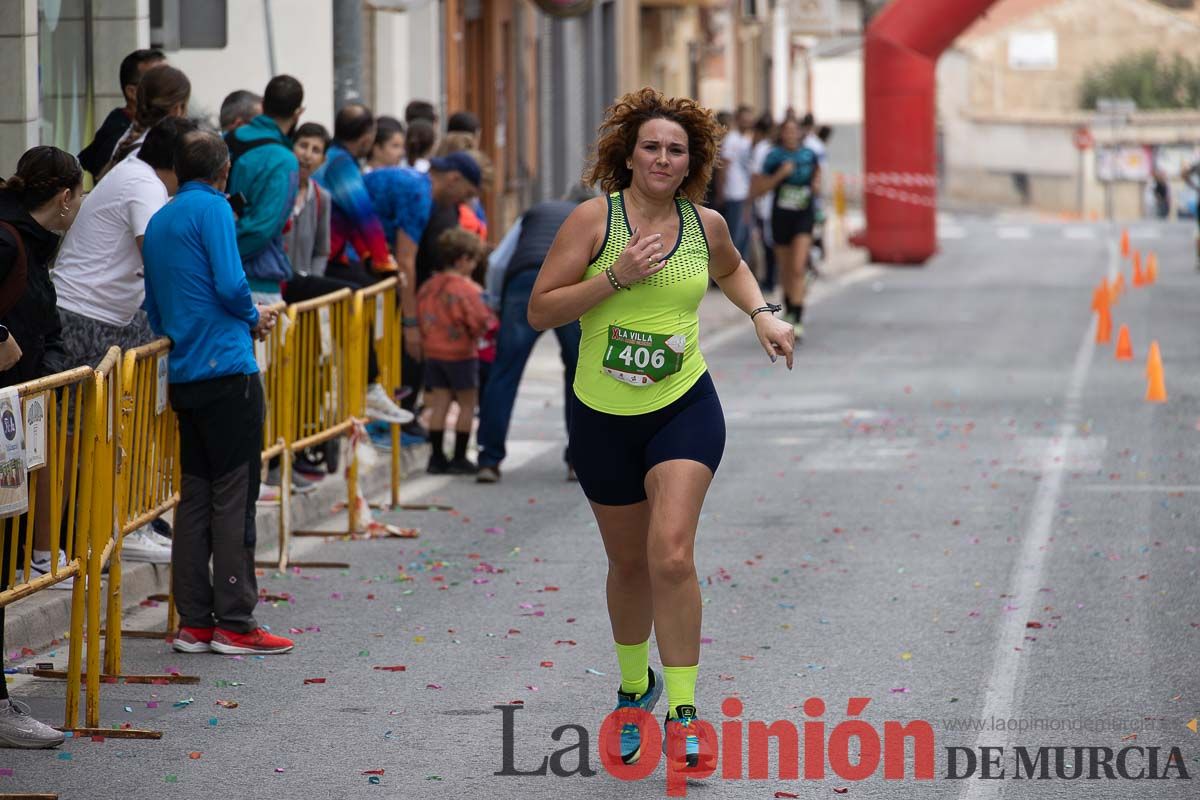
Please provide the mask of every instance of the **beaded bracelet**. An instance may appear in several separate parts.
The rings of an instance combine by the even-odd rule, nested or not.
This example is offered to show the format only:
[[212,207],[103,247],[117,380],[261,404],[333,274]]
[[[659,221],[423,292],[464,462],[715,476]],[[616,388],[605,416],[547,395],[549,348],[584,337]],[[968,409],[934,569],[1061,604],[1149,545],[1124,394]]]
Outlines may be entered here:
[[753,310],[750,314],[752,322],[758,314],[765,312],[775,313],[782,310],[782,306],[775,304],[768,304],[766,306],[760,307]]
[[605,268],[604,273],[608,279],[610,284],[614,290],[619,291],[625,289],[627,290],[631,288],[621,285],[617,278],[611,266]]

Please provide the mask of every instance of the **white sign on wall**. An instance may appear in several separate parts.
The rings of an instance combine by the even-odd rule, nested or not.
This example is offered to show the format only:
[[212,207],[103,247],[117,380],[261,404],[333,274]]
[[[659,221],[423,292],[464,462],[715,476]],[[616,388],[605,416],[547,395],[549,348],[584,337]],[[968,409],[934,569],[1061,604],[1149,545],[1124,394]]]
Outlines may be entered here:
[[792,33],[807,35],[828,34],[836,31],[838,27],[839,13],[838,0],[790,0],[790,27]]
[[1057,35],[1052,31],[1019,31],[1011,33],[1008,40],[1008,52],[1009,68],[1017,70],[1053,70],[1058,68],[1058,58]]

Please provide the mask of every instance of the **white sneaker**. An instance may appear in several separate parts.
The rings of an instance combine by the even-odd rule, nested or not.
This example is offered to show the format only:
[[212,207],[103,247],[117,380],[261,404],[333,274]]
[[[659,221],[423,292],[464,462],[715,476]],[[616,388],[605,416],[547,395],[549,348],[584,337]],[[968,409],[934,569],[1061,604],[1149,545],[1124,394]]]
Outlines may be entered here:
[[122,544],[122,558],[127,561],[161,564],[169,564],[171,560],[171,547],[162,545],[153,540],[147,533],[150,527],[144,526],[124,537]]
[[40,749],[57,747],[62,744],[65,738],[63,733],[41,722],[30,716],[28,707],[16,701],[6,699],[0,701],[0,747],[32,749]]
[[[264,504],[272,504],[279,502],[280,492],[280,469],[276,467],[270,467],[266,478],[261,482],[257,502]],[[293,494],[306,494],[316,490],[316,482],[309,479],[293,468],[292,472],[291,489]]]
[[147,538],[156,544],[169,550],[173,543],[171,539],[159,533],[149,526],[142,529]]
[[280,500],[280,487],[277,485],[272,485],[261,481],[257,500],[257,504],[262,505],[272,505],[279,504]]
[[315,491],[317,487],[316,482],[309,479],[294,469],[292,471],[291,487],[293,494],[306,494]]
[[[50,558],[32,559],[31,564],[31,581],[50,573]],[[69,577],[53,585],[49,588],[68,591],[73,589],[73,577]],[[67,560],[64,553],[60,551],[58,555],[58,569],[60,573],[67,566]],[[24,582],[23,570],[18,570],[16,574],[17,583]]]
[[398,406],[388,395],[383,386],[377,383],[369,384],[366,400],[366,409],[368,417],[375,420],[404,425],[414,420],[414,415],[409,411]]

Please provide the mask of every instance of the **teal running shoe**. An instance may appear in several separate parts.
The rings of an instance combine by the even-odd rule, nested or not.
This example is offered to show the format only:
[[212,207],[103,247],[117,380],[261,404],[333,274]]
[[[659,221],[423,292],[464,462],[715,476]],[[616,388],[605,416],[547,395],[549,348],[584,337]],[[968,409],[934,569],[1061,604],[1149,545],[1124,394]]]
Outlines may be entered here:
[[691,705],[680,705],[675,708],[676,715],[673,719],[670,715],[664,723],[663,748],[663,753],[668,755],[668,742],[676,737],[685,736],[684,758],[687,768],[694,768],[698,766],[700,758],[700,746],[698,734],[688,730],[697,719],[697,715],[695,707]]
[[[651,668],[648,669],[649,685],[648,689],[640,695],[634,695],[618,690],[617,710],[625,708],[637,708],[652,713],[663,692],[663,682],[660,675]],[[621,733],[621,758],[623,763],[628,765],[637,763],[641,754],[641,736],[637,725],[629,723],[622,726]]]

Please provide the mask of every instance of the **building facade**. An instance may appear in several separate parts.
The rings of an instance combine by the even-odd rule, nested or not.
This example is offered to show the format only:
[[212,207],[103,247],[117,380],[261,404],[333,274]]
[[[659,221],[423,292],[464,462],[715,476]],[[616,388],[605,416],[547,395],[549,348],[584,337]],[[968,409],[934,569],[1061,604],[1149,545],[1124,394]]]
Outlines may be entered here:
[[[0,172],[10,173],[22,151],[46,142],[79,153],[110,108],[124,104],[117,72],[121,59],[134,48],[159,47],[192,81],[191,113],[215,122],[223,97],[237,88],[261,92],[272,74],[291,73],[306,86],[306,118],[332,125],[337,97],[359,96],[377,112],[400,116],[410,99],[429,100],[444,117],[457,110],[472,110],[482,119],[480,145],[492,162],[494,178],[484,197],[495,234],[502,234],[509,220],[532,202],[561,195],[581,176],[604,111],[620,94],[649,84],[671,95],[689,95],[718,110],[744,103],[780,116],[789,107],[805,108],[809,97],[795,88],[800,50],[791,31],[797,0],[580,0],[564,14],[561,1],[539,6],[540,0],[3,0],[16,11],[0,15],[0,67],[9,79],[0,86]],[[340,86],[334,30],[347,12],[356,14],[355,86]],[[859,0],[821,0],[828,2],[856,5]]]
[[[1145,111],[1108,117],[1081,107],[1081,85],[1086,75],[1124,56],[1150,51],[1193,58],[1200,30],[1194,10],[1172,8],[1151,0],[1003,0],[967,31],[939,63],[939,122],[943,144],[944,192],[951,197],[977,203],[1026,206],[1052,212],[1131,219],[1147,214],[1147,188],[1155,169],[1161,170],[1184,208],[1194,202],[1179,173],[1200,156],[1199,111]],[[1075,141],[1085,130],[1093,146],[1080,150]]]

